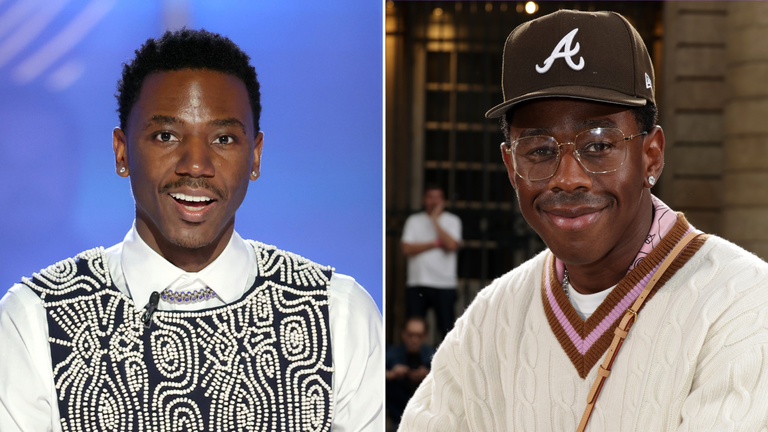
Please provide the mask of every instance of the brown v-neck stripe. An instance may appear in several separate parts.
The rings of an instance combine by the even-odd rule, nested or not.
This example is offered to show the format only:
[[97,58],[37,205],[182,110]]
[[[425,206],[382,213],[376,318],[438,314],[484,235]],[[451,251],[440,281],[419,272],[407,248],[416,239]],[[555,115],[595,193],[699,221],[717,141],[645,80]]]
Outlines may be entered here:
[[[588,319],[584,322],[569,301],[556,274],[554,256],[550,254],[544,266],[542,286],[542,299],[550,327],[581,377],[585,378],[587,374],[603,355],[610,345],[614,330],[623,315],[663,260],[680,240],[691,228],[682,214],[678,212],[678,220],[657,246],[625,276]],[[648,300],[694,255],[704,243],[708,236],[702,235],[693,240],[679,255],[661,278],[656,286],[648,296]]]

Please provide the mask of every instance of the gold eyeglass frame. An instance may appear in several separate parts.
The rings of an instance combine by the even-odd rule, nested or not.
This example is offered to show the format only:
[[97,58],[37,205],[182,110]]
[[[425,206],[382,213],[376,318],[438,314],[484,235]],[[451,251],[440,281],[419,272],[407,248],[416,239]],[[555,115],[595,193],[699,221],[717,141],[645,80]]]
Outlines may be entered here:
[[[604,171],[593,171],[587,168],[581,159],[581,155],[575,147],[575,142],[580,135],[598,130],[613,129],[618,131],[622,134],[624,141],[628,141],[637,137],[647,135],[648,131],[639,132],[639,133],[627,136],[618,128],[593,128],[576,134],[573,140],[569,142],[558,142],[554,137],[546,135],[537,135],[520,138],[513,141],[507,146],[505,141],[501,145],[506,145],[505,152],[511,156],[516,175],[525,180],[530,182],[547,180],[553,177],[558,170],[563,152],[561,148],[566,145],[573,145],[574,149],[573,153],[580,166],[588,173],[595,174],[604,174],[618,171],[623,165],[626,160],[627,151],[627,147],[624,148],[624,155],[621,164],[615,169]],[[522,139],[533,138],[540,137],[552,139],[558,146],[557,158],[553,172],[549,176],[537,179],[527,179],[520,174],[517,165],[515,156],[513,153],[513,147]]]

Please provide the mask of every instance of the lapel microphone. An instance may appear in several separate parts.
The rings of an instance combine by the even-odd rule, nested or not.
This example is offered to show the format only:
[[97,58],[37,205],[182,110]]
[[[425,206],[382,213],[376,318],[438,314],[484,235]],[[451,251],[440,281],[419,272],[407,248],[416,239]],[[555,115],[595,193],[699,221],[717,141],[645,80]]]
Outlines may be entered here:
[[145,310],[142,315],[141,318],[144,324],[144,329],[149,329],[151,326],[151,321],[153,313],[157,310],[158,305],[160,297],[160,295],[157,291],[153,291],[150,297],[149,303],[145,306]]

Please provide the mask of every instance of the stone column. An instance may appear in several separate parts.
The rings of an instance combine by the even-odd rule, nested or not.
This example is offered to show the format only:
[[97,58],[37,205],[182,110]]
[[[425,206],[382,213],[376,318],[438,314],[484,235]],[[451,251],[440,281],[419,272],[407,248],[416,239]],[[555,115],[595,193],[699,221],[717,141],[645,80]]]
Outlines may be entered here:
[[694,226],[708,233],[722,234],[722,225],[723,119],[727,94],[725,80],[726,37],[724,29],[727,17],[727,2],[694,1],[664,2],[664,52],[661,78],[657,78],[657,100],[660,104],[660,123],[666,135],[666,164],[659,186],[653,192],[674,209],[685,213],[687,218]]
[[726,78],[728,97],[725,108],[724,136],[723,215],[722,232],[723,236],[765,259],[768,258],[768,2],[729,2],[727,6],[727,20],[726,31],[727,43]]

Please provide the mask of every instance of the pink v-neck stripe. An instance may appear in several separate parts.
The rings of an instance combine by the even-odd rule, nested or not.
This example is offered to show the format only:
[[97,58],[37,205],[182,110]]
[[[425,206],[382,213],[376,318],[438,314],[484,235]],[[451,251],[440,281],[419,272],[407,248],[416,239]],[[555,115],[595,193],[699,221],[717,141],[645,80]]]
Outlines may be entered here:
[[580,354],[584,355],[592,346],[610,327],[623,313],[639,295],[658,267],[658,264],[650,273],[643,277],[639,283],[631,290],[624,297],[587,337],[582,339],[579,334],[567,318],[555,299],[553,291],[548,276],[545,283],[548,301],[558,321]]
[[555,299],[550,280],[551,275],[549,270],[551,266],[550,260],[555,256],[551,254],[547,261],[547,271],[544,279],[546,293],[550,306],[562,328],[564,329],[569,338],[582,355],[581,348],[583,341],[566,316]]
[[638,297],[660,265],[659,263],[647,274],[624,296],[601,322],[592,331],[585,340],[587,344],[583,351],[579,350],[582,354],[586,353],[597,340],[610,328],[612,324],[622,316],[626,310]]
[[[547,263],[547,274],[544,280],[547,297],[551,308],[560,324],[580,354],[584,355],[611,326],[626,310],[638,297],[662,263],[660,262],[648,273],[623,297],[586,338],[582,339],[579,334],[567,318],[557,302],[550,281],[551,263]],[[694,229],[690,226],[683,235],[686,235]],[[553,259],[554,255],[547,261]]]

